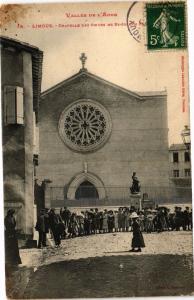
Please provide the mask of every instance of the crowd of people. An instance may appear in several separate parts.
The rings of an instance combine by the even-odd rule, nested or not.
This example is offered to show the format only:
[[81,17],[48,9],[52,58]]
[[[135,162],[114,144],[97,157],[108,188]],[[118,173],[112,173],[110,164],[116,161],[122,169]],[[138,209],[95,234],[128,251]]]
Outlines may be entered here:
[[117,232],[125,232],[132,231],[133,217],[134,211],[137,215],[137,219],[141,232],[151,233],[154,232],[172,231],[187,230],[192,230],[192,211],[187,206],[184,210],[180,207],[176,206],[173,213],[166,207],[158,207],[154,209],[135,210],[135,208],[121,207],[115,210],[100,210],[97,208],[81,211],[80,213],[72,212],[66,207],[60,209],[58,214],[55,209],[42,209],[38,218],[36,226],[36,229],[39,233],[39,240],[38,247],[41,248],[46,246],[46,234],[50,231],[55,243],[56,247],[59,247],[61,243],[61,239],[94,234],[99,234]]
[[[46,247],[47,234],[50,233],[55,242],[55,246],[59,247],[61,243],[61,239],[72,238],[85,235],[133,231],[132,248],[130,251],[141,251],[141,247],[145,247],[142,232],[147,233],[180,230],[192,230],[192,209],[185,207],[185,209],[175,206],[173,213],[166,207],[158,207],[154,209],[135,210],[135,208],[121,207],[114,210],[109,210],[105,209],[101,210],[97,208],[81,211],[80,213],[72,212],[67,208],[65,207],[58,212],[54,209],[42,209],[38,216],[35,228],[39,234],[38,248]],[[4,221],[5,227],[5,245],[6,253],[5,258],[7,267],[21,264],[16,230],[15,209],[9,209]]]

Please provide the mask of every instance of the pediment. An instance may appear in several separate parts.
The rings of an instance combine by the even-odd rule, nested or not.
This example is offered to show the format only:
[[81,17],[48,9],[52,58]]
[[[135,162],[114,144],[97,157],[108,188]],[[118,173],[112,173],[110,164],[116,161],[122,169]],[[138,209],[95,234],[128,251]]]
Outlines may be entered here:
[[57,84],[46,90],[41,94],[41,98],[44,99],[47,95],[60,88],[75,82],[77,81],[84,80],[90,80],[97,81],[100,85],[100,83],[106,86],[111,87],[116,90],[126,94],[130,96],[131,99],[142,100],[148,99],[151,97],[157,97],[166,96],[166,91],[148,92],[143,92],[137,93],[139,92],[133,92],[129,90],[117,85],[102,78],[98,76],[87,71],[87,69],[81,69],[79,72],[68,78]]

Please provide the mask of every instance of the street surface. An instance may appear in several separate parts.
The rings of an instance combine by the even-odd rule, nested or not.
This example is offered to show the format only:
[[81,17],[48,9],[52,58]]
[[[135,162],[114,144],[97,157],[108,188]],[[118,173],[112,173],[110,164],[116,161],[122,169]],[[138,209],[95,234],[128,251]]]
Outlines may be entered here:
[[129,253],[132,236],[132,232],[100,234],[63,240],[61,248],[57,249],[52,246],[53,241],[50,239],[50,247],[43,249],[24,249],[20,251],[24,270],[32,269],[33,271],[27,284],[23,298],[50,299],[48,298],[105,297],[154,296],[191,295],[194,290],[192,276],[192,233],[184,231],[176,232],[169,232],[144,234],[144,238],[146,246],[141,253]]

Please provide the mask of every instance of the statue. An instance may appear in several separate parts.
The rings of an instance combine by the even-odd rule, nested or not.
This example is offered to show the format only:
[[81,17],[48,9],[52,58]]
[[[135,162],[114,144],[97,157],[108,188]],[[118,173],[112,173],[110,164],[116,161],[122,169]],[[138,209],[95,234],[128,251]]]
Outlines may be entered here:
[[138,178],[136,176],[136,172],[133,172],[132,179],[133,180],[132,185],[130,188],[131,194],[136,194],[140,193],[140,184]]

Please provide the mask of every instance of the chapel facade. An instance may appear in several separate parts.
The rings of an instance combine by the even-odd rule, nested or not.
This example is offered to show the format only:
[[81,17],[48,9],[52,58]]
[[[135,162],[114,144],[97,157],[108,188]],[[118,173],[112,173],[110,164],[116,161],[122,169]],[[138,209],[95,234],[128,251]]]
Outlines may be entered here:
[[39,164],[37,171],[37,177],[39,181],[44,183],[44,195],[45,207],[61,207],[66,206],[81,207],[125,205],[129,203],[131,180],[132,173],[136,172],[141,185],[141,193],[158,202],[168,202],[170,197],[169,192],[168,130],[167,117],[167,91],[153,92],[133,92],[105,80],[89,72],[85,67],[85,55],[82,55],[82,67],[78,73],[43,92],[41,96],[39,111],[39,133],[40,137]]

